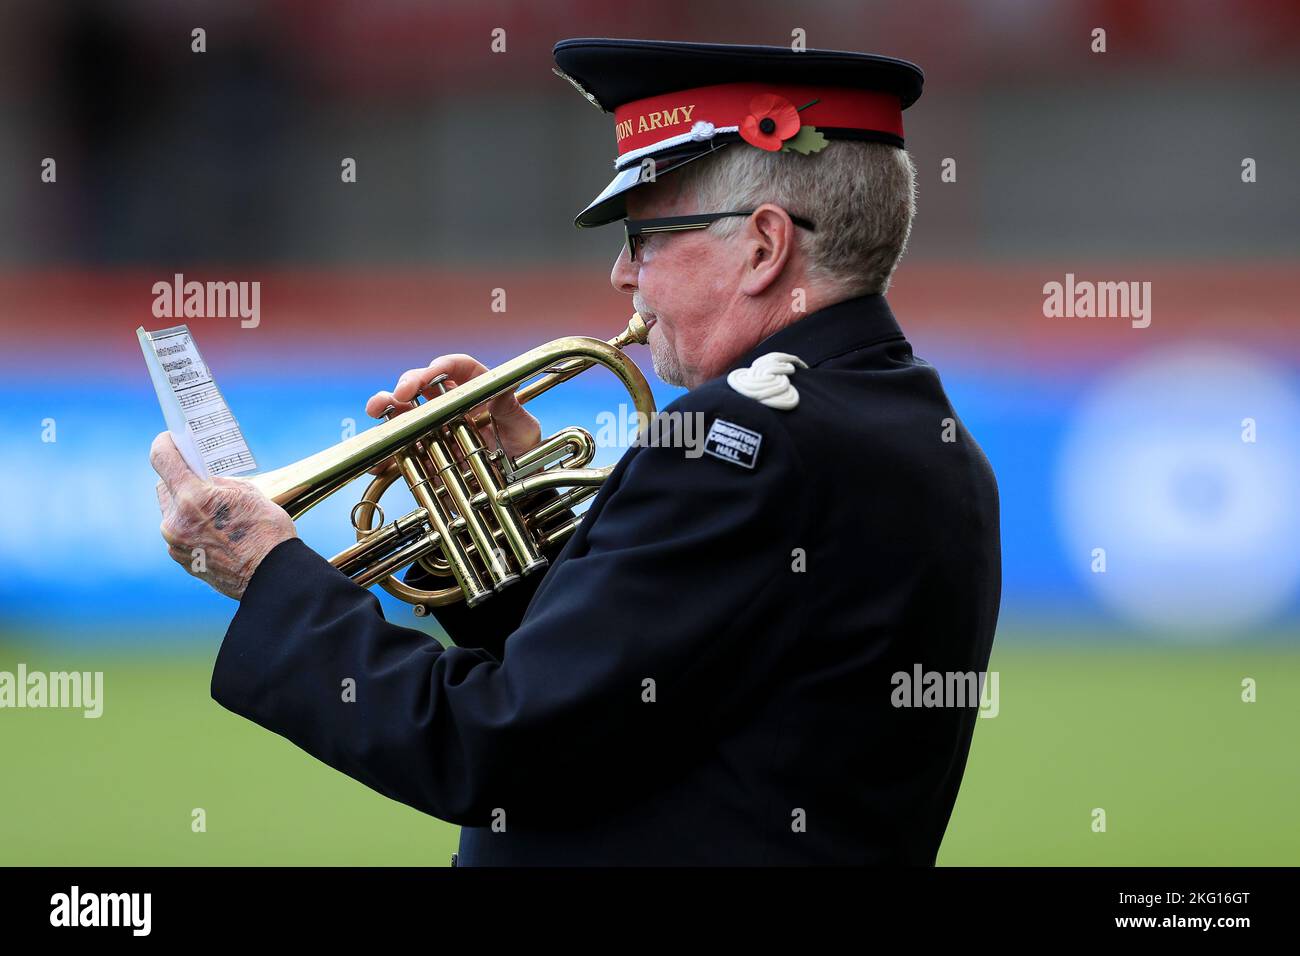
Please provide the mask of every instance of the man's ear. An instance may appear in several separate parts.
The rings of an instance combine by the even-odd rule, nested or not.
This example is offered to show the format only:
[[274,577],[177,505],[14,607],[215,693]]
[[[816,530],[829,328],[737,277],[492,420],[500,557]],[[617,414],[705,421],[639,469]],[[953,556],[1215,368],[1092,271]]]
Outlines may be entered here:
[[766,203],[759,206],[746,222],[744,236],[746,256],[740,289],[746,295],[759,296],[781,277],[793,253],[796,227],[785,210],[774,204]]

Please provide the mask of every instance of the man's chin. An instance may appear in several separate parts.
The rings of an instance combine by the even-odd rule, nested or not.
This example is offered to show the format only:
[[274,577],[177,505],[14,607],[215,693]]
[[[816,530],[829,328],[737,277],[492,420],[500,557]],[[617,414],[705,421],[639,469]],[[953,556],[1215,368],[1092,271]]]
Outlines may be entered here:
[[657,377],[665,384],[678,387],[684,387],[685,384],[680,375],[680,370],[675,367],[666,367],[661,363],[656,361],[654,364],[654,370]]
[[685,377],[676,356],[660,329],[652,329],[647,343],[650,347],[654,371],[658,378],[666,384],[685,388]]

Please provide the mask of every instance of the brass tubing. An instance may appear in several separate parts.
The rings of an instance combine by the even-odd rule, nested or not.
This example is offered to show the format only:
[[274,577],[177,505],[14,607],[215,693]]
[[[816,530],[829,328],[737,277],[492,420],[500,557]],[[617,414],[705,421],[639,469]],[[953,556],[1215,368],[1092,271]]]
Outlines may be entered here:
[[427,550],[438,546],[442,540],[438,532],[430,532],[387,556],[382,560],[356,574],[352,579],[360,586],[367,587],[397,570],[403,566],[414,561]]
[[611,474],[614,465],[593,469],[554,469],[513,482],[498,493],[498,497],[511,501],[517,501],[521,498],[539,490],[560,487],[598,486]]
[[595,443],[589,432],[577,426],[570,426],[549,437],[533,448],[513,458],[511,462],[516,479],[541,468],[563,459],[569,467],[583,467],[594,457]]
[[574,532],[581,521],[581,516],[576,516],[564,524],[546,533],[542,538],[544,545],[548,547],[562,540]]
[[544,523],[564,511],[595,495],[599,489],[593,486],[579,486],[561,494],[556,498],[539,508],[531,515],[536,523]]
[[420,461],[405,450],[396,452],[395,457],[415,499],[429,514],[429,519],[435,531],[440,535],[443,551],[457,584],[463,589],[468,604],[473,605],[491,595],[491,590],[483,586],[463,549],[448,526],[447,521],[429,486],[428,478]]
[[[349,576],[361,586],[368,586],[409,562],[415,562],[431,551],[441,551],[442,536],[437,531],[429,531],[411,541],[403,543],[400,549],[354,571]],[[595,494],[598,489],[594,487],[579,487],[561,496],[533,514],[534,525],[539,526],[569,506]],[[555,544],[576,529],[582,516],[572,516],[563,524],[542,534],[539,539],[548,547]],[[462,546],[466,557],[478,557],[478,549],[472,544]],[[449,525],[452,534],[464,527],[463,522],[458,519]],[[491,530],[494,540],[504,538],[504,532],[499,528]],[[361,543],[370,544],[373,537]],[[423,513],[422,508],[411,514]],[[384,530],[392,528],[389,524]]]
[[545,566],[547,561],[535,548],[511,502],[498,500],[498,494],[502,487],[485,458],[486,450],[478,434],[462,419],[452,424],[452,432],[472,471],[479,487],[486,496],[487,504],[496,520],[496,525],[502,532],[505,542],[513,553],[523,575],[528,575]]
[[518,575],[504,561],[479,513],[473,507],[470,494],[450,449],[442,438],[430,438],[426,443],[428,452],[458,515],[465,520],[467,531],[492,579],[494,589],[499,590],[518,579]]
[[424,508],[417,508],[406,515],[368,534],[330,559],[330,563],[347,575],[347,567],[366,557],[373,550],[389,546],[423,531],[422,525],[427,518]]
[[[649,329],[635,313],[624,332],[607,342],[584,336],[563,337],[526,352],[400,415],[390,408],[389,420],[289,466],[244,479],[296,518],[378,464],[384,463],[352,514],[359,540],[334,557],[332,564],[363,585],[376,583],[420,611],[462,599],[473,606],[516,578],[515,562],[523,569],[544,565],[543,551],[571,534],[582,519],[564,510],[592,496],[613,468],[588,468],[596,447],[590,434],[577,426],[565,429],[514,459],[498,460],[500,452],[488,453],[476,424],[488,425],[491,416],[473,413],[510,389],[523,404],[598,364],[610,369],[627,391],[638,414],[654,414],[654,399],[642,373],[622,350],[634,342],[645,343]],[[415,510],[390,523],[371,529],[382,496],[398,477],[404,479],[416,503]],[[402,566],[416,563],[447,580],[447,588],[424,589],[404,584],[399,575]],[[543,501],[525,500],[549,488],[560,492]]]
[[[597,362],[591,359],[573,358],[564,360],[554,365],[554,371],[516,392],[516,397],[521,405],[592,367]],[[617,336],[607,341],[608,345],[621,351],[631,344],[645,344],[648,338],[649,331],[639,313],[634,312],[627,328]]]
[[[648,414],[654,410],[653,397],[641,371],[617,346],[591,337],[575,336],[557,339],[521,355],[415,408],[289,466],[245,479],[296,518],[352,480],[436,427],[477,407],[506,388],[526,380],[555,364],[558,356],[566,371],[549,374],[516,393],[525,402],[596,363],[611,369],[629,392],[638,411]],[[611,342],[644,341],[645,325],[635,313],[627,331]],[[582,363],[570,371],[568,362]]]

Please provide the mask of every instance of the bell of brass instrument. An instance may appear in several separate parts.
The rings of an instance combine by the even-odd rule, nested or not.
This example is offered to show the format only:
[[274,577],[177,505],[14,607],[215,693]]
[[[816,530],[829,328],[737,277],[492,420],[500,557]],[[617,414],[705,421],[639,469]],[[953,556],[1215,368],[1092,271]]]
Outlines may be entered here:
[[[570,535],[580,521],[569,510],[595,494],[614,466],[590,468],[596,441],[581,427],[564,428],[531,449],[513,457],[484,441],[494,431],[489,413],[473,414],[477,407],[510,388],[522,404],[598,364],[610,370],[622,382],[643,422],[655,413],[654,400],[641,370],[622,352],[630,343],[645,344],[650,329],[636,312],[624,332],[607,342],[584,336],[563,337],[533,349],[449,390],[435,379],[440,394],[400,415],[389,409],[389,420],[291,465],[246,479],[295,518],[375,467],[385,464],[350,513],[358,542],[331,558],[331,564],[362,586],[378,585],[413,606],[417,615],[463,598],[471,607],[548,563],[542,551]],[[414,510],[386,524],[380,498],[398,478],[404,480],[417,504]],[[397,577],[404,568],[416,564],[447,586],[434,589],[416,588]]]

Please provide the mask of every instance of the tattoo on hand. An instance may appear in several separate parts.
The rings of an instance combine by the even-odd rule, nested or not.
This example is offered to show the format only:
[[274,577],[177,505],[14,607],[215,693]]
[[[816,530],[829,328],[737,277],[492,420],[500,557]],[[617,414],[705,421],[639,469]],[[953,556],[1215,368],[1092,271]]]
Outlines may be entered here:
[[[229,504],[223,503],[218,506],[213,516],[214,527],[218,530],[225,530],[230,521]],[[234,528],[227,535],[227,539],[232,543],[237,543],[247,535],[248,528]]]

